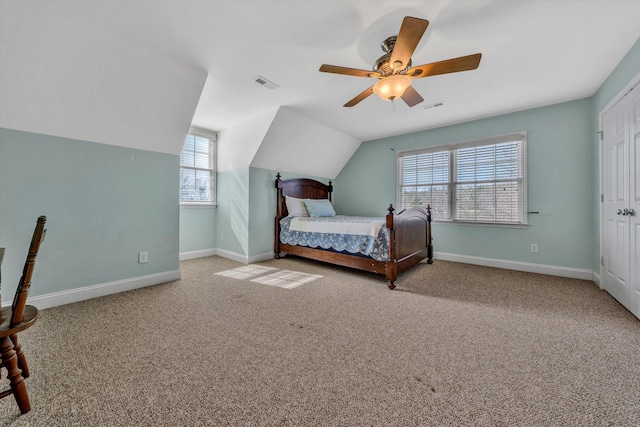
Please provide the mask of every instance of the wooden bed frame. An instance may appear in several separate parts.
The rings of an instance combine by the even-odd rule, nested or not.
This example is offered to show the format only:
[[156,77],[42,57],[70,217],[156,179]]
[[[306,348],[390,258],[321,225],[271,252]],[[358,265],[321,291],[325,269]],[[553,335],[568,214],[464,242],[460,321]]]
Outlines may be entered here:
[[314,199],[331,199],[333,188],[330,180],[328,185],[312,179],[303,178],[287,180],[281,180],[279,172],[275,181],[277,191],[275,225],[274,248],[275,258],[279,259],[282,252],[293,255],[385,275],[390,289],[395,289],[395,281],[400,273],[415,265],[426,258],[430,265],[433,261],[433,250],[431,228],[431,210],[429,205],[426,209],[420,208],[408,208],[395,215],[395,209],[390,204],[386,218],[386,226],[389,230],[389,261],[378,261],[371,258],[350,254],[281,243],[280,238],[280,220],[288,215],[285,200],[285,196]]

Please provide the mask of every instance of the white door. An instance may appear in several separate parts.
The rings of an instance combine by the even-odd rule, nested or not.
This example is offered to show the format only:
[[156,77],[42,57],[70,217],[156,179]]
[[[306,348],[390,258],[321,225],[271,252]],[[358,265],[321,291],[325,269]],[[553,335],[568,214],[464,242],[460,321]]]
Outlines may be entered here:
[[603,258],[602,281],[605,289],[636,316],[640,317],[640,260],[640,224],[638,220],[638,208],[640,208],[640,173],[637,166],[640,162],[640,87],[636,87],[619,101],[603,115],[602,121],[603,141],[602,152],[603,178]]
[[631,287],[631,295],[630,310],[636,317],[640,318],[640,86],[636,85],[634,90],[629,94],[631,107],[631,126],[630,133],[631,137],[630,158],[630,168],[631,172],[630,187],[630,205],[631,214],[629,215],[631,232],[630,237],[630,254],[631,272],[630,277]]

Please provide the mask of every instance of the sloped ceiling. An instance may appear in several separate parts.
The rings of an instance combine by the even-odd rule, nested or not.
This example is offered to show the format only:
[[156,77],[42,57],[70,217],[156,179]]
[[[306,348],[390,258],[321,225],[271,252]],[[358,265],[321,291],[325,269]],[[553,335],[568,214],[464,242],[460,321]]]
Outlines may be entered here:
[[274,119],[250,166],[279,171],[334,179],[360,145],[360,141],[325,125],[305,117],[285,107],[281,107]]
[[334,179],[359,146],[361,142],[332,128],[305,117],[285,107],[271,110],[243,122],[219,133],[218,142],[218,171],[223,171],[250,167],[254,167],[298,174]]
[[263,141],[278,111],[277,107],[258,115],[220,132],[218,136],[218,171],[223,171],[250,167],[255,155]]
[[12,2],[2,1],[0,13],[0,127],[172,154],[179,154],[207,77],[206,71],[175,59],[155,49],[136,43],[118,33],[106,32],[75,15],[49,14],[48,7],[39,8],[41,2]]

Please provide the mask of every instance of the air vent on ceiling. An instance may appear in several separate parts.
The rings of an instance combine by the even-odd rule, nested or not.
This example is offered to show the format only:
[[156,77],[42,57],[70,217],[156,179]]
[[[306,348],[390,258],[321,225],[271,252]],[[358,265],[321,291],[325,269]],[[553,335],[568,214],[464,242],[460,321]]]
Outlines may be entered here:
[[439,102],[429,105],[422,107],[425,109],[429,109],[434,108],[441,107],[445,105],[445,103],[441,101],[442,102]]
[[254,81],[263,86],[269,89],[275,89],[279,87],[278,85],[261,76],[254,77]]

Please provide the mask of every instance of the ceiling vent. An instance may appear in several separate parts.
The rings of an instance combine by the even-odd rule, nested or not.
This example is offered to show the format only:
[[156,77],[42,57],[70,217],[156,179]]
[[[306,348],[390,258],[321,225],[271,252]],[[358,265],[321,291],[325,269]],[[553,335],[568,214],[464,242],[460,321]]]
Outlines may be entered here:
[[273,90],[279,87],[278,85],[261,76],[254,77],[254,81],[266,88]]
[[434,108],[441,107],[445,105],[445,103],[441,101],[442,102],[439,102],[429,105],[422,107],[425,109],[429,109]]

